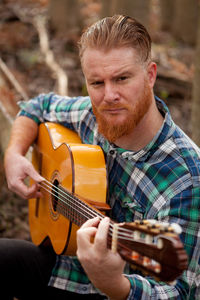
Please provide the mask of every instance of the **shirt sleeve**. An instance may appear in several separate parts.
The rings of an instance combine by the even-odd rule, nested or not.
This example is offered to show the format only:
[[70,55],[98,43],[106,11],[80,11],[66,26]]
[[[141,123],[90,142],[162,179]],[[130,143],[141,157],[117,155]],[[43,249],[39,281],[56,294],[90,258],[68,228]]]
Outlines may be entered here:
[[47,94],[42,94],[28,101],[22,101],[18,103],[21,110],[18,114],[18,116],[26,116],[34,120],[38,124],[45,122],[54,122],[59,123],[73,130],[78,131],[78,129],[80,122],[88,112],[91,108],[91,102],[89,97],[76,97],[72,98],[64,96],[60,96],[53,93]]
[[131,288],[130,293],[127,299],[129,300],[138,299],[136,300],[143,299],[147,300],[150,299],[181,299],[179,300],[188,299],[199,299],[200,293],[200,265],[199,267],[200,259],[200,228],[199,224],[200,218],[200,187],[193,187],[185,190],[180,193],[167,202],[165,206],[159,211],[157,218],[161,221],[166,221],[179,224],[182,228],[182,232],[180,236],[188,257],[188,269],[177,279],[175,284],[171,285],[163,282],[158,282],[151,278],[145,277],[138,275],[126,275],[131,284]]

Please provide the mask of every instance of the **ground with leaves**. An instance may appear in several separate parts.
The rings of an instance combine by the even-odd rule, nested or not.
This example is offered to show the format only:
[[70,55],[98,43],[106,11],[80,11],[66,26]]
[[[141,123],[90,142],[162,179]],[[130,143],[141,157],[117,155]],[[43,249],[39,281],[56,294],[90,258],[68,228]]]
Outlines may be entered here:
[[[33,15],[41,11],[45,13],[46,5],[47,1],[6,0],[0,6],[0,57],[6,64],[29,98],[41,93],[46,93],[57,89],[55,76],[44,62],[44,58],[40,52],[38,33],[32,22]],[[169,34],[156,30],[152,33],[153,39],[153,57],[158,65],[158,76],[155,88],[155,93],[166,101],[175,120],[187,134],[191,135],[190,117],[193,68],[193,63],[194,49],[187,46],[179,44],[172,39]],[[8,191],[6,183],[2,160],[3,155],[1,152],[0,169],[0,236],[5,237],[12,237],[25,239],[29,239],[28,212],[27,201]],[[69,85],[69,95],[84,95],[86,91],[78,57],[76,44],[78,36],[69,39],[64,35],[56,35],[48,26],[49,43],[57,62],[67,74]],[[4,73],[0,71],[0,93],[2,103],[15,103],[22,98],[5,75]],[[10,108],[14,114],[17,110],[17,106],[13,104]],[[91,4],[92,1],[87,1]]]

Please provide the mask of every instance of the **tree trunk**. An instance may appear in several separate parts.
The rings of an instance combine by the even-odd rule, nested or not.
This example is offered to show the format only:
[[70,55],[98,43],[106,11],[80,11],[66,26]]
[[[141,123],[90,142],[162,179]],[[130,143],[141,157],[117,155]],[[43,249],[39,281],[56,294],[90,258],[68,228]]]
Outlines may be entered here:
[[[192,137],[193,139],[197,144],[200,148],[200,17],[199,17],[198,24],[197,39],[196,52],[194,66],[195,64],[195,70],[193,82],[193,92],[192,111]],[[199,4],[199,14],[200,16],[200,2]]]
[[150,6],[150,0],[122,0],[124,1],[118,0],[113,0],[107,1],[109,0],[106,0],[102,1],[102,16],[107,16],[117,14],[123,14],[128,15],[135,18],[143,24],[143,25],[147,27],[149,26]]
[[161,27],[162,30],[171,31],[173,27],[174,9],[174,0],[160,0],[159,2],[161,15],[160,19],[160,23]]
[[50,0],[49,5],[49,13],[51,26],[55,29],[57,33],[72,35],[77,34],[81,31],[82,27],[82,19],[80,9],[80,1],[76,0]]
[[188,44],[193,45],[195,44],[196,40],[197,31],[198,15],[198,0],[175,0],[174,5],[175,5],[174,9],[175,11],[174,16],[173,29],[173,33],[174,37]]

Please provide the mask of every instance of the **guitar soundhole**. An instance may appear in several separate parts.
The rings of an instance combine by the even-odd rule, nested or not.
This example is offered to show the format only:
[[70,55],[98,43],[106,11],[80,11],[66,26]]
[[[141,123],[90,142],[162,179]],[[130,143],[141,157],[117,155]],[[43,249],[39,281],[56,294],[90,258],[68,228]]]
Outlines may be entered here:
[[52,182],[53,186],[52,184],[51,198],[49,200],[49,209],[51,216],[52,219],[56,221],[57,220],[59,216],[59,211],[58,213],[59,207],[59,183],[58,179],[54,179]]
[[53,191],[52,196],[53,194],[52,201],[52,206],[54,211],[56,212],[57,211],[57,207],[59,198],[58,188],[59,186],[59,182],[56,178],[53,183]]

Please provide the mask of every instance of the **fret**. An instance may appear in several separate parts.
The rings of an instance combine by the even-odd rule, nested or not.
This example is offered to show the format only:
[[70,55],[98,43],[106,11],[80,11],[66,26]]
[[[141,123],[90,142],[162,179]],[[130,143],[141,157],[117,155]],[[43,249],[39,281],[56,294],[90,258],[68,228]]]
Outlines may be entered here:
[[57,203],[57,211],[63,215],[76,225],[80,226],[86,221],[90,219],[93,217],[99,216],[101,218],[105,217],[104,216],[104,215],[95,210],[95,209],[79,199],[79,198],[68,191],[61,186],[58,186],[60,191],[58,195],[56,192],[56,195],[57,199],[55,200]]

